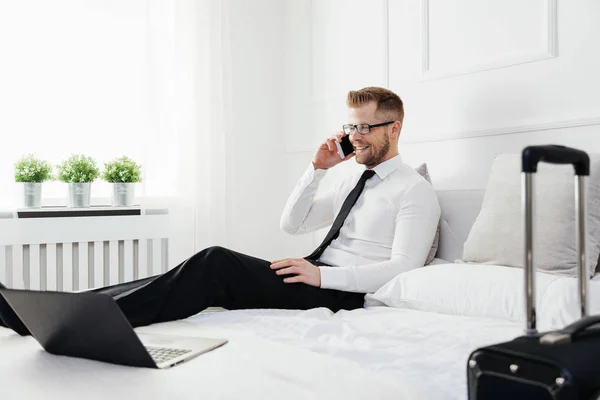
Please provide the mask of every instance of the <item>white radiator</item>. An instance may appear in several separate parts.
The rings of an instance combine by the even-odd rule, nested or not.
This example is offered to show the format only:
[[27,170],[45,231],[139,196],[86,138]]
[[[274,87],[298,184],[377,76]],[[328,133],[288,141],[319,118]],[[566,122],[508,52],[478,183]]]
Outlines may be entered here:
[[[135,210],[140,215],[68,216],[65,210],[57,211],[51,218],[40,212],[34,217],[35,211],[19,212],[20,216],[15,212],[0,214],[0,281],[8,287],[17,288],[68,291],[74,291],[120,283],[158,274],[169,270],[169,215],[167,209]],[[104,209],[104,213],[111,213],[111,209]],[[103,211],[95,207],[94,211]]]

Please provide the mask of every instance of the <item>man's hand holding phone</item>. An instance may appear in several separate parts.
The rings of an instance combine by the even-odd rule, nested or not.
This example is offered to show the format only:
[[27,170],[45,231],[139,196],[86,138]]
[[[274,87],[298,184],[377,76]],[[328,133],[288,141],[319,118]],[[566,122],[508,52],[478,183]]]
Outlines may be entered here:
[[349,136],[342,132],[338,132],[337,134],[330,137],[323,142],[318,149],[313,159],[313,165],[315,169],[328,169],[344,161],[346,161],[355,156],[354,150],[349,140]]

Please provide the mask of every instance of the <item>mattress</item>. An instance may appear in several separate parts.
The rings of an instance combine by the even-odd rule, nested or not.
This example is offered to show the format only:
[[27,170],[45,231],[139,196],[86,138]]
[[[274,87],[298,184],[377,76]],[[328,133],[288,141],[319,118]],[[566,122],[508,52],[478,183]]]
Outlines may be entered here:
[[323,308],[305,311],[285,310],[246,310],[222,312],[204,312],[185,320],[138,328],[140,332],[164,333],[205,337],[225,337],[231,342],[221,348],[171,369],[162,371],[130,368],[74,358],[55,356],[45,353],[32,338],[22,338],[0,328],[0,399],[50,398],[133,398],[149,399],[170,397],[223,399],[260,398],[387,399],[464,399],[466,394],[465,366],[468,355],[476,347],[511,338],[523,332],[521,325],[507,321],[447,315],[404,309],[375,307],[335,313]]

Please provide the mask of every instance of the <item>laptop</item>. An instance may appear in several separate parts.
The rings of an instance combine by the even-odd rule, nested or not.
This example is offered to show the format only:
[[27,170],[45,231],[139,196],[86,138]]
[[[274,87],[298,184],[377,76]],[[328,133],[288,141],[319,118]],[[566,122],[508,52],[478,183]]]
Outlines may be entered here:
[[172,367],[224,345],[228,340],[136,333],[131,325],[113,298],[109,295],[91,292],[76,293],[6,289],[0,289],[0,294],[8,303],[34,337],[48,353],[59,355],[83,358],[127,366],[164,369]]

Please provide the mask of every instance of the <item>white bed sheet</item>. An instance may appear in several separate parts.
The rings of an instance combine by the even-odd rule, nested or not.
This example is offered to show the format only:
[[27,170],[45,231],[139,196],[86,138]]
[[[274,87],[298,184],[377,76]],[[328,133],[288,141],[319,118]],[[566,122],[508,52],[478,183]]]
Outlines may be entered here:
[[382,307],[370,308],[334,313],[324,308],[302,311],[271,310],[231,311],[226,313],[200,314],[187,320],[203,329],[210,327],[225,326],[238,330],[250,331],[267,339],[354,362],[367,370],[373,371],[399,382],[407,381],[421,393],[425,393],[427,399],[466,399],[466,364],[470,352],[478,347],[510,339],[523,334],[523,324],[504,320],[456,316],[405,309]]
[[[407,383],[365,369],[353,362],[309,351],[302,348],[261,338],[238,324],[243,314],[223,313],[216,319],[217,314],[206,314],[191,321],[179,321],[140,328],[139,331],[210,337],[227,337],[231,342],[222,347],[188,362],[167,370],[138,369],[68,357],[54,356],[44,352],[34,339],[21,337],[0,327],[0,399],[134,399],[363,399],[367,398],[388,399],[427,399],[426,395],[420,393]],[[231,316],[233,323],[224,322]],[[210,323],[214,319],[220,323]]]
[[10,334],[0,328],[0,399],[48,398],[79,399],[84,393],[86,398],[137,398],[150,399],[167,397],[225,399],[250,398],[295,398],[360,399],[369,398],[420,399],[464,399],[466,395],[466,378],[465,367],[468,355],[476,347],[513,338],[523,332],[521,324],[499,320],[474,318],[383,307],[334,313],[323,308],[306,311],[282,310],[249,310],[201,313],[186,320],[140,328],[138,331],[228,338],[232,342],[222,348],[166,371],[136,369],[83,360],[52,356],[42,351],[33,339]]

